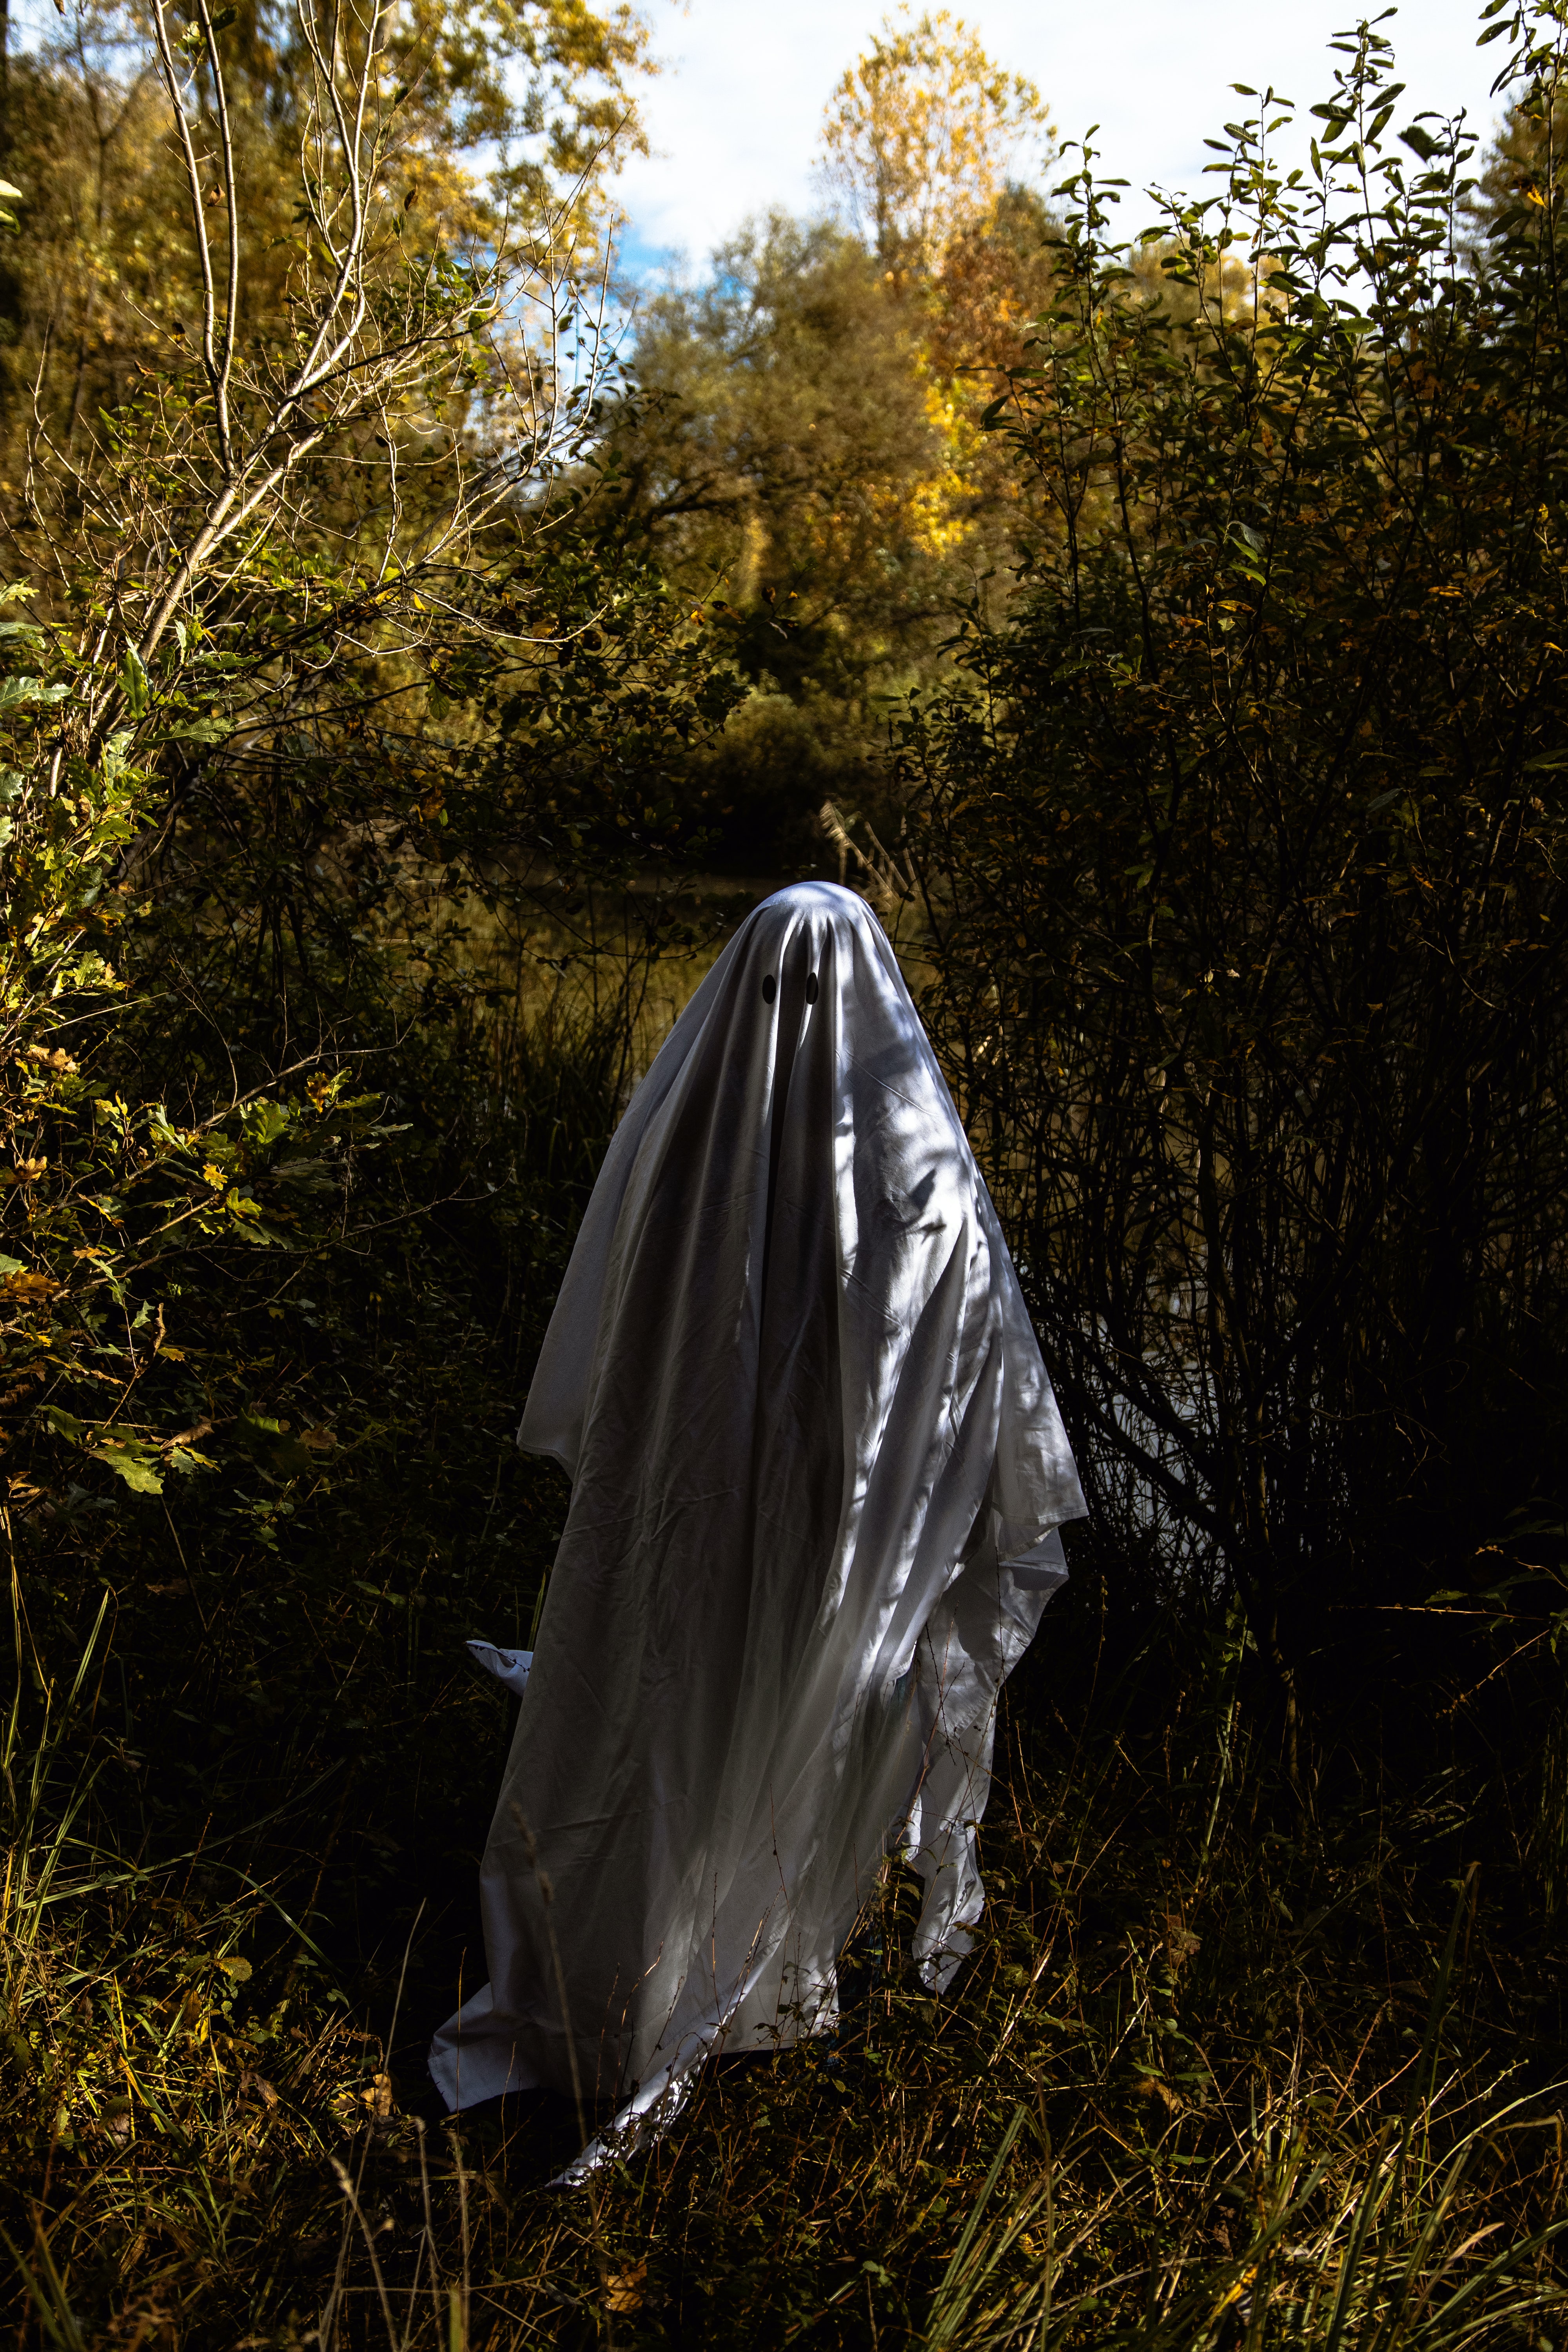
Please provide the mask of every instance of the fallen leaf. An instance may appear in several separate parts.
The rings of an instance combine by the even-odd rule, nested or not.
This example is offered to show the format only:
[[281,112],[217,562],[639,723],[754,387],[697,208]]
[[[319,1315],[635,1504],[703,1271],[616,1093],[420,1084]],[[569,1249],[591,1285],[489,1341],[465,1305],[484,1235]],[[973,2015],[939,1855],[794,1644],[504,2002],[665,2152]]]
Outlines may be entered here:
[[1143,2096],[1161,2100],[1171,2113],[1178,2113],[1182,2111],[1183,2100],[1163,2082],[1154,2075],[1144,2075],[1138,2087]]
[[611,2275],[606,2282],[605,2303],[607,2310],[614,2314],[626,2314],[639,2310],[645,2303],[647,2266],[646,2258],[626,2271]]

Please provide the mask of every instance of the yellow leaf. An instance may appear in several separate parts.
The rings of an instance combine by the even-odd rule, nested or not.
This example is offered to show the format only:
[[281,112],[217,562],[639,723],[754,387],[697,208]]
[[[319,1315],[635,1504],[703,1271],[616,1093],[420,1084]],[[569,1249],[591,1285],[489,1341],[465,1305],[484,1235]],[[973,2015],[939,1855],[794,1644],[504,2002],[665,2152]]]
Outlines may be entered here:
[[371,2085],[361,2093],[362,2102],[377,2119],[388,2120],[394,2112],[394,2089],[391,2077],[384,2074],[377,2074],[373,2077]]
[[624,2272],[611,2275],[606,2282],[605,2305],[609,2312],[626,2314],[639,2310],[645,2302],[647,2265],[646,2258]]
[[36,1270],[24,1270],[5,1277],[3,1288],[4,1296],[16,1298],[34,1298],[45,1297],[60,1286],[56,1279],[46,1272]]

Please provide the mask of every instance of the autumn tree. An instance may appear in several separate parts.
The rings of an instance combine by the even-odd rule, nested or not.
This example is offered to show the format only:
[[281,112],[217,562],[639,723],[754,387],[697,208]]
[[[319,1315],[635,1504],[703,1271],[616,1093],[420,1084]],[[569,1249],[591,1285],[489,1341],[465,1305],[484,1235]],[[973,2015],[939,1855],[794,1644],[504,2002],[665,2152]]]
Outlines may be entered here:
[[952,236],[990,211],[1010,178],[1026,177],[1054,151],[1052,122],[1033,82],[995,64],[967,23],[941,9],[914,17],[907,4],[883,21],[882,30],[837,85],[826,110],[822,139],[824,176],[851,223],[885,267],[935,271]]
[[880,728],[878,699],[929,675],[955,603],[969,598],[1000,555],[986,497],[971,468],[992,455],[962,404],[928,367],[926,309],[842,228],[775,218],[720,251],[704,283],[656,298],[641,315],[636,355],[636,392],[612,418],[613,496],[626,532],[696,604],[752,690],[717,755],[704,756],[702,786],[726,837],[748,864],[801,853],[800,825],[828,793],[865,791],[868,748]]
[[801,848],[800,820],[829,791],[865,797],[884,719],[879,698],[927,680],[940,668],[954,608],[1005,593],[1016,488],[980,426],[989,370],[1014,362],[1049,281],[1050,216],[1042,198],[1008,179],[1050,153],[1049,121],[1034,85],[997,66],[965,24],[942,12],[913,18],[906,7],[839,81],[824,133],[825,175],[841,210],[838,223],[800,224],[777,215],[716,254],[703,283],[656,298],[639,318],[635,364],[637,391],[612,424],[617,498],[627,522],[673,579],[699,598],[752,690],[717,751],[704,755],[711,803],[752,863]]
[[[7,177],[19,186],[21,234],[0,256],[12,279],[0,310],[5,444],[0,473],[21,494],[27,416],[33,408],[71,444],[128,394],[140,372],[177,359],[200,295],[201,265],[185,201],[184,163],[155,36],[161,23],[189,68],[205,210],[216,226],[226,201],[212,80],[195,10],[140,10],[119,0],[78,0],[37,48],[10,60]],[[647,66],[646,26],[625,0],[597,11],[567,0],[449,8],[407,0],[376,33],[396,103],[384,146],[384,215],[400,208],[424,237],[476,250],[552,223],[588,247],[604,233],[605,182],[618,155],[641,138],[636,89]],[[246,292],[245,338],[266,341],[286,328],[289,276],[310,236],[298,208],[298,141],[311,103],[312,61],[300,18],[247,1],[210,14],[224,75],[226,139],[243,198],[237,230]],[[349,14],[322,9],[321,29],[339,22],[346,51],[358,37]]]
[[637,357],[637,382],[653,398],[630,412],[618,440],[624,495],[665,563],[696,593],[722,583],[731,607],[751,616],[735,639],[743,667],[795,685],[807,674],[842,686],[848,667],[891,658],[931,610],[935,566],[961,534],[949,449],[920,368],[920,316],[893,292],[857,241],[827,225],[809,228],[780,216],[721,250],[706,285],[655,299],[641,322]]

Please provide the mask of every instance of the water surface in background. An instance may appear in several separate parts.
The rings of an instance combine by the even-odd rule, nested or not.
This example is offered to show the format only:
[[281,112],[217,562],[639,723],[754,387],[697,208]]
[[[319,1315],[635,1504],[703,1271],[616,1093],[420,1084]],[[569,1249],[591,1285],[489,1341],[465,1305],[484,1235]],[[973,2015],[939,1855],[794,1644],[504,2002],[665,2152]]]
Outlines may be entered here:
[[[444,938],[446,969],[483,1004],[483,1029],[501,1067],[521,1036],[618,1034],[621,1055],[618,1090],[623,1106],[713,963],[749,912],[791,878],[694,875],[674,885],[651,877],[623,890],[569,891],[551,879],[492,907],[475,893],[452,900]],[[918,925],[879,907],[912,990],[924,975]]]

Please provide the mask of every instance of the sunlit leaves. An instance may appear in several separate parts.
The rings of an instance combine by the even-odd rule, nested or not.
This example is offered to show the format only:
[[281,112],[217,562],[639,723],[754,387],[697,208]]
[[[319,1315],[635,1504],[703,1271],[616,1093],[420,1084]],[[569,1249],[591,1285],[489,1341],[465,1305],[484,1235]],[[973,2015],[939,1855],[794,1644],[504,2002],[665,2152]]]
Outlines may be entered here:
[[1008,179],[1034,176],[1019,161],[1031,147],[1030,164],[1051,149],[1051,124],[1039,92],[1030,81],[996,65],[967,26],[942,9],[916,16],[907,5],[887,18],[869,47],[842,77],[828,104],[822,140],[827,171],[857,226],[884,266],[932,269],[955,234],[991,210]]
[[1271,103],[1232,129],[1214,200],[1172,206],[1142,270],[1129,270],[1088,161],[1073,180],[1056,299],[992,420],[1050,507],[1011,626],[969,639],[988,727],[933,697],[909,732],[910,775],[926,796],[938,899],[953,907],[933,1003],[996,1189],[1025,1233],[1039,1309],[1081,1416],[1121,1466],[1099,1498],[1115,1552],[1170,1590],[1194,1578],[1233,1578],[1262,1646],[1284,1643],[1306,1559],[1331,1550],[1364,1593],[1393,1571],[1363,1549],[1356,1497],[1404,1492],[1414,1520],[1438,1480],[1455,1523],[1552,1455],[1554,1408],[1515,1391],[1509,1358],[1550,1349],[1534,1316],[1558,1317],[1568,1144],[1561,1121],[1568,814],[1559,788],[1568,698],[1560,624],[1568,466],[1568,353],[1557,320],[1564,258],[1545,153],[1520,156],[1525,200],[1476,221],[1464,127],[1426,116],[1405,141],[1427,169],[1408,187],[1399,158],[1376,153],[1399,93],[1385,37],[1370,26],[1340,43],[1334,97],[1322,106],[1321,204],[1270,161]]

